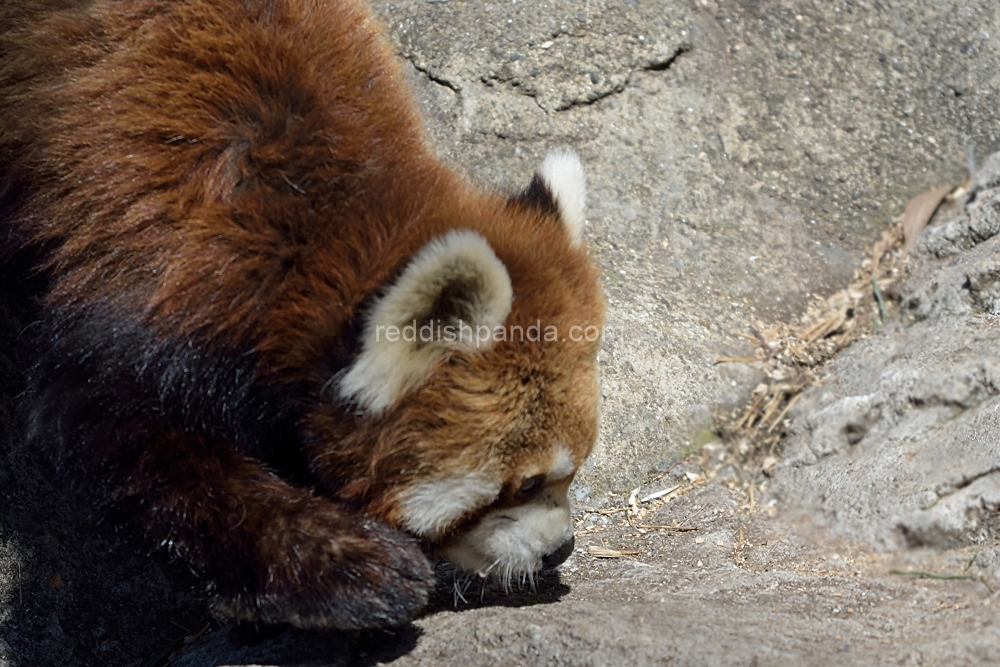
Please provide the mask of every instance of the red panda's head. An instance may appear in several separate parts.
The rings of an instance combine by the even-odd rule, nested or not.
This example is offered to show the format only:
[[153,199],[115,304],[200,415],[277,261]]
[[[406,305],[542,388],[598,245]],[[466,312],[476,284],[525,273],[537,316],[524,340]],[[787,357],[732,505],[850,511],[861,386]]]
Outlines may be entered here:
[[[437,235],[414,254],[388,288],[379,293],[365,312],[358,354],[331,382],[340,413],[316,416],[310,426],[318,442],[338,442],[336,446],[315,445],[311,455],[319,476],[337,481],[337,494],[366,502],[369,512],[425,540],[460,568],[479,573],[495,572],[506,578],[559,565],[572,551],[573,536],[567,492],[572,479],[596,442],[598,417],[597,355],[604,323],[604,302],[593,263],[581,247],[585,182],[578,158],[568,151],[550,154],[527,190],[519,196],[478,207],[476,222]],[[345,467],[362,460],[365,468],[356,467],[345,484]]]

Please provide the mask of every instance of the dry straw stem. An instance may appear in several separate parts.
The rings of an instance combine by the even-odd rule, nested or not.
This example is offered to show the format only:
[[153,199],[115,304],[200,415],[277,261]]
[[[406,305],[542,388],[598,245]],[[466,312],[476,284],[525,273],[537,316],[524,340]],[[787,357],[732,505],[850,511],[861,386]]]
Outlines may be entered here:
[[942,580],[980,580],[979,576],[964,574],[954,574],[938,573],[923,571],[910,571],[890,570],[889,575],[905,576],[909,576],[917,578],[924,578]]
[[635,528],[640,528],[646,530],[661,530],[681,532],[689,532],[698,530],[697,526],[675,525],[659,525],[639,524],[635,524]]
[[[711,470],[701,475],[690,475],[695,479],[686,485],[677,485],[638,499],[638,489],[629,494],[627,507],[599,508],[585,506],[576,508],[584,514],[595,514],[606,516],[625,514],[616,523],[617,527],[622,528],[626,526],[641,531],[663,531],[681,533],[699,530],[697,526],[678,524],[671,525],[638,523],[648,515],[674,499],[708,483],[712,476]],[[577,521],[576,536],[580,536],[600,531],[613,526],[589,526],[581,528],[582,518]],[[611,558],[620,556],[596,555],[592,549],[606,549],[603,547],[589,547],[591,556],[602,558]],[[619,551],[620,555],[638,555],[642,552]],[[703,471],[707,470],[702,466]]]
[[630,507],[610,508],[598,508],[586,506],[580,506],[578,509],[585,513],[593,513],[607,516],[618,513],[628,511]]
[[592,545],[588,545],[588,553],[595,558],[620,558],[624,556],[632,556],[639,555],[643,552],[635,550],[618,550],[610,549],[602,546]]
[[693,475],[694,479],[687,485],[676,485],[668,489],[652,493],[640,499],[637,496],[637,492],[633,490],[628,499],[628,504],[623,507],[601,508],[589,506],[581,506],[576,509],[586,514],[597,514],[607,516],[620,513],[634,512],[634,508],[640,505],[648,505],[648,507],[641,507],[642,511],[654,510],[676,498],[685,495],[695,489],[705,485],[711,476],[707,475]]
[[937,580],[969,580],[981,582],[991,594],[995,593],[994,589],[987,580],[985,576],[979,575],[938,573],[926,571],[918,571],[908,570],[904,571],[898,570],[890,570],[889,575],[904,576]]

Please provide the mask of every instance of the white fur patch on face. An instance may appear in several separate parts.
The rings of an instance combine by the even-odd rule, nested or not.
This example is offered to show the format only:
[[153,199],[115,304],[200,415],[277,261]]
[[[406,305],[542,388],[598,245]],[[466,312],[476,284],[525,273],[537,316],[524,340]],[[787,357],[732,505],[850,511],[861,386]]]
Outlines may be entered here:
[[562,479],[572,474],[576,469],[576,464],[568,447],[563,444],[559,444],[554,449],[552,461],[546,475],[550,481]]
[[543,162],[538,172],[555,199],[568,232],[574,243],[579,243],[582,237],[582,230],[585,222],[586,180],[583,168],[576,153],[566,149],[552,151]]
[[449,526],[470,512],[493,502],[501,490],[501,482],[476,474],[468,474],[415,484],[405,488],[399,495],[399,506],[402,512],[401,524],[405,529],[418,536],[433,539],[440,536]]
[[[394,285],[376,303],[369,315],[362,336],[362,350],[356,361],[341,378],[338,387],[341,396],[355,402],[371,413],[380,413],[391,407],[404,395],[425,381],[451,348],[484,348],[490,344],[491,338],[476,335],[484,326],[490,331],[503,324],[510,311],[513,296],[509,273],[482,236],[470,231],[452,231],[426,245],[411,261]],[[457,336],[448,336],[445,324],[456,327]],[[437,318],[428,329],[422,328],[432,316]]]
[[572,521],[568,502],[564,495],[558,498],[546,492],[524,505],[496,510],[486,515],[477,526],[454,543],[442,549],[443,553],[451,563],[465,570],[483,575],[496,573],[507,586],[513,577],[538,571],[542,568],[544,558],[558,549],[573,537]]

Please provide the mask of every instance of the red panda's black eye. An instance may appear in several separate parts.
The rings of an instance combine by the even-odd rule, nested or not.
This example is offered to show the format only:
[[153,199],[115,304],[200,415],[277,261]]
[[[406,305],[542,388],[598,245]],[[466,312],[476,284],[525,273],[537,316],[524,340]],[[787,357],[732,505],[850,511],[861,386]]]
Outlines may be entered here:
[[542,484],[544,479],[544,475],[536,475],[523,481],[517,493],[518,496],[524,496],[529,495],[538,491],[542,488]]

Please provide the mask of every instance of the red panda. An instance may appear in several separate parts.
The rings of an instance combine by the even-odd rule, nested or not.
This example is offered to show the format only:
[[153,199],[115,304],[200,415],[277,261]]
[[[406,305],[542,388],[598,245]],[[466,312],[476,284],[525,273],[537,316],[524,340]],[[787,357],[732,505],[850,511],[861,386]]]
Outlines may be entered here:
[[597,334],[605,316],[597,269],[581,244],[586,183],[578,158],[567,150],[551,153],[524,192],[508,195],[481,191],[447,169],[426,145],[412,98],[367,8],[351,0],[20,0],[0,6],[0,255],[9,272],[25,256],[42,282],[32,340],[38,349],[25,406],[30,441],[52,456],[73,487],[103,511],[125,511],[148,538],[204,576],[217,613],[242,621],[347,629],[404,623],[425,605],[434,580],[428,556],[437,552],[465,571],[516,576],[559,565],[574,546],[566,489],[597,439]]

